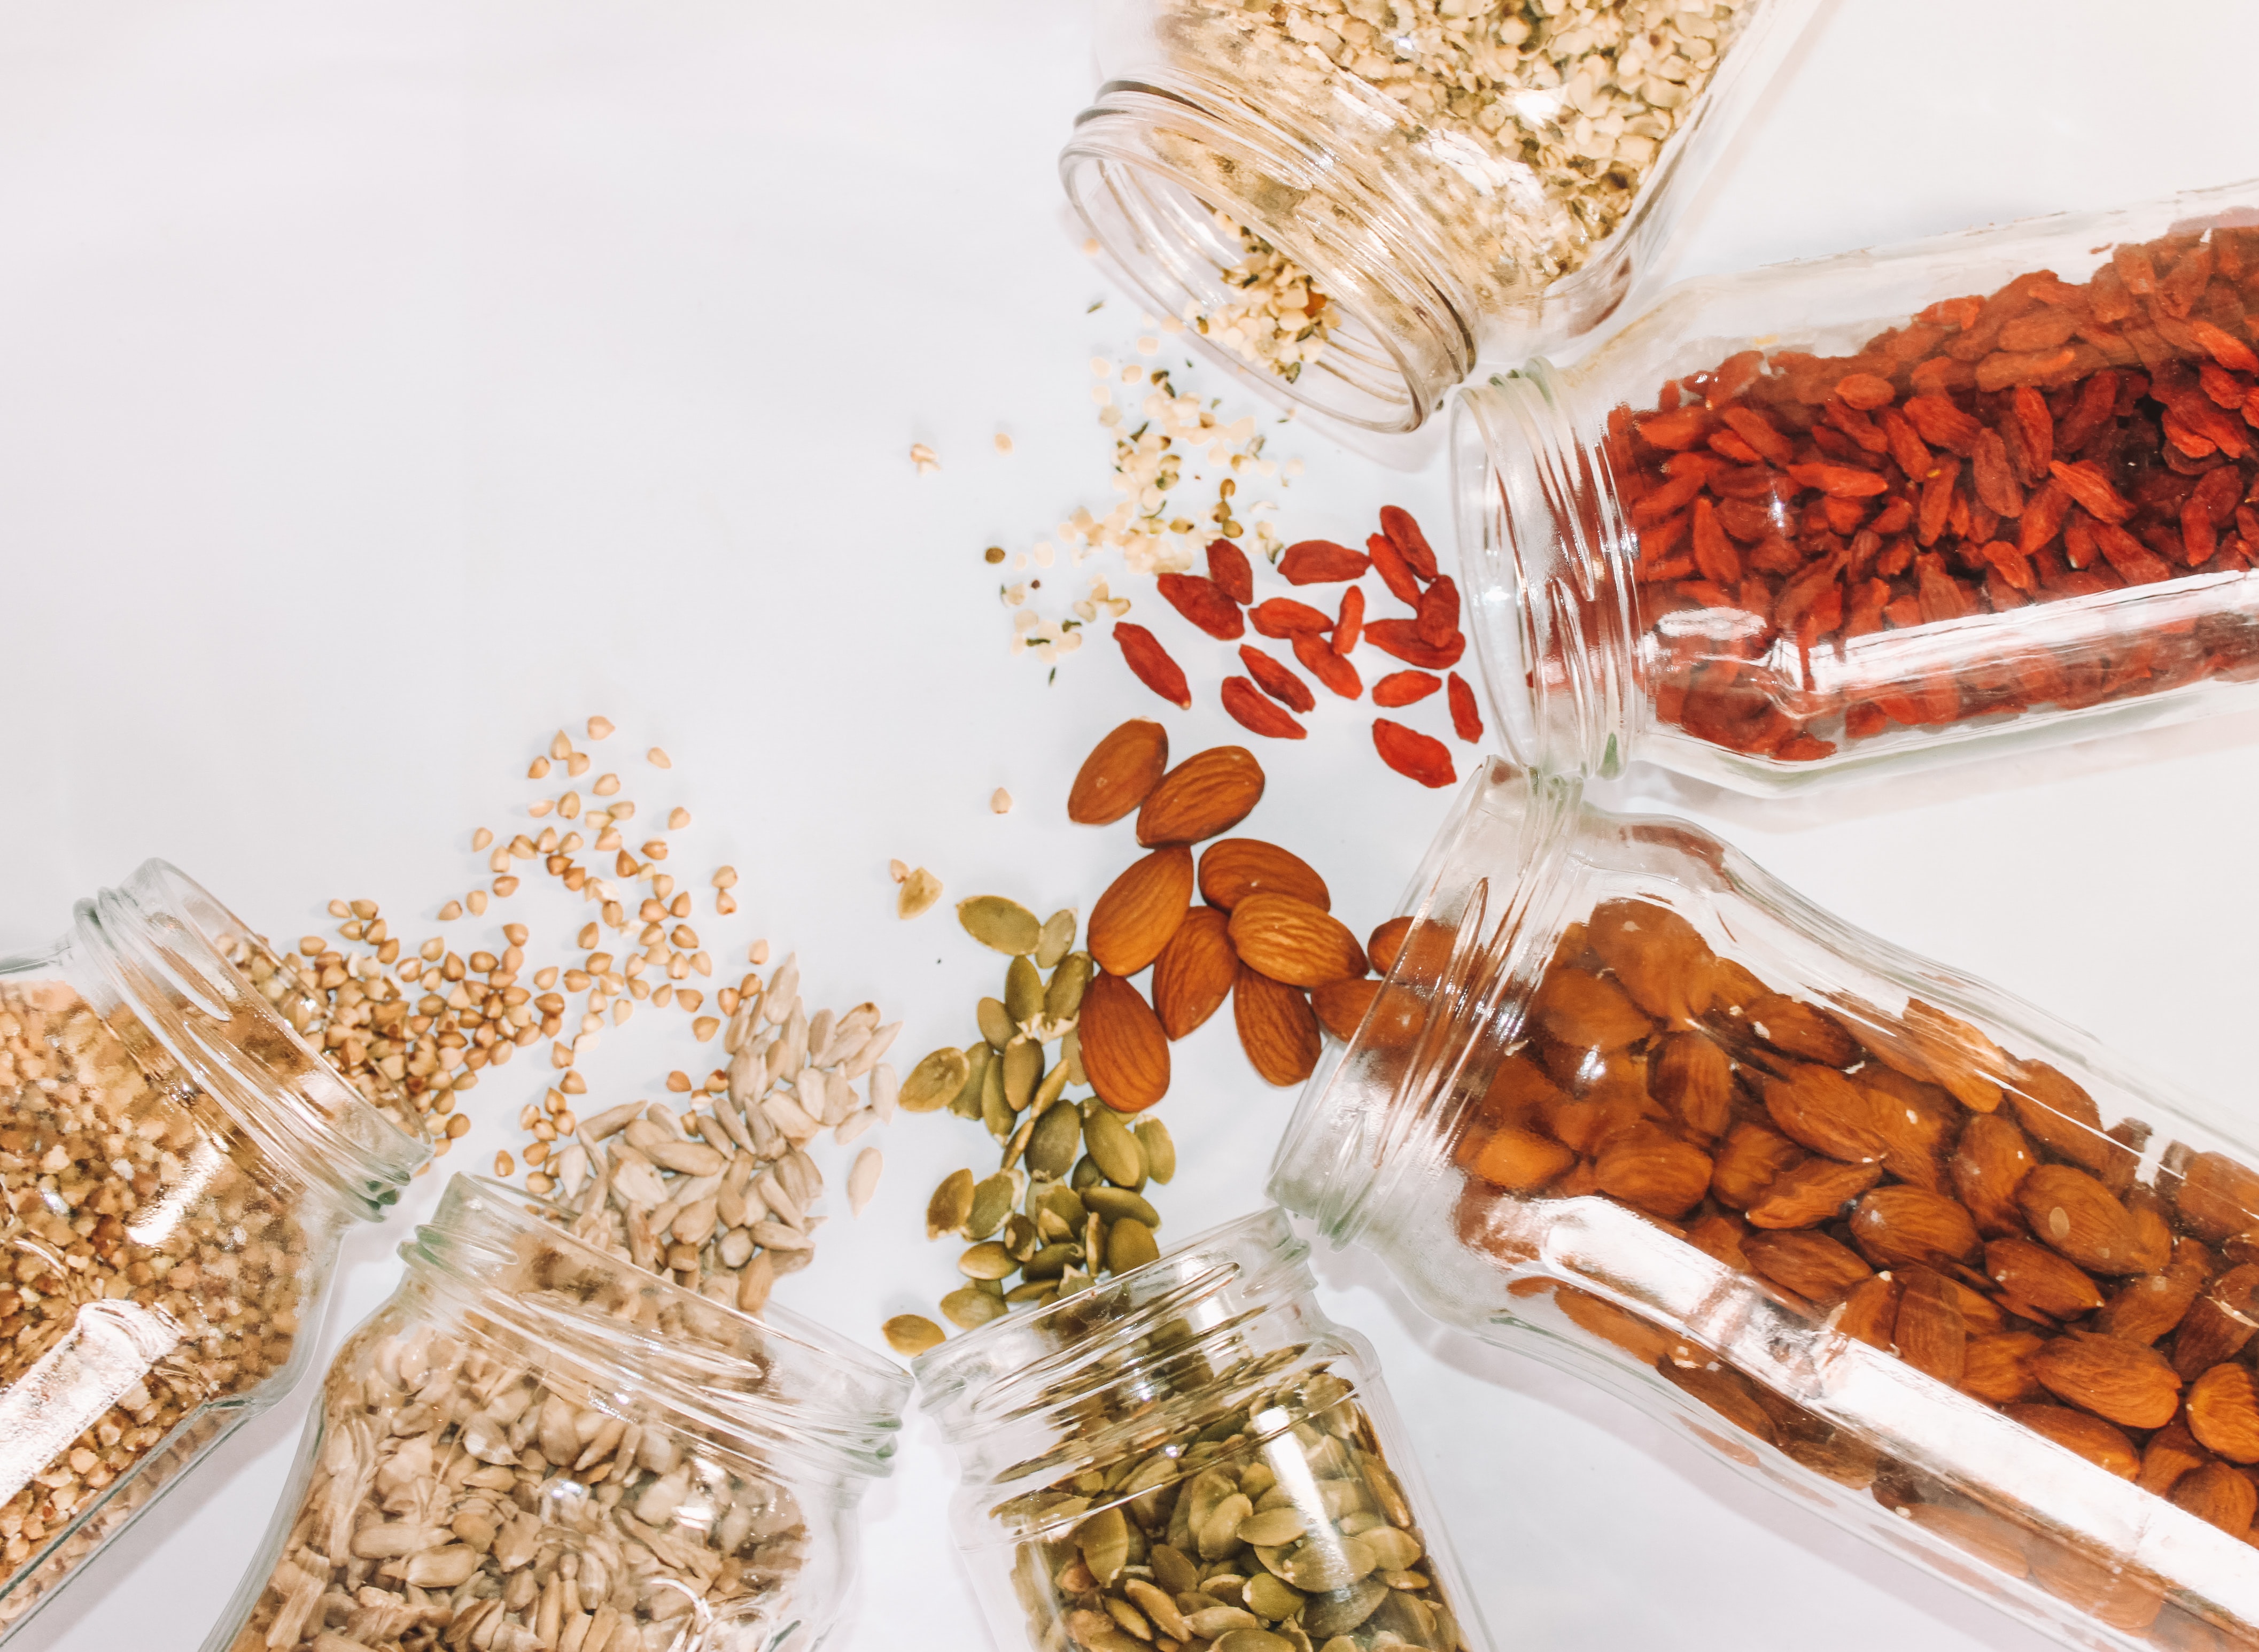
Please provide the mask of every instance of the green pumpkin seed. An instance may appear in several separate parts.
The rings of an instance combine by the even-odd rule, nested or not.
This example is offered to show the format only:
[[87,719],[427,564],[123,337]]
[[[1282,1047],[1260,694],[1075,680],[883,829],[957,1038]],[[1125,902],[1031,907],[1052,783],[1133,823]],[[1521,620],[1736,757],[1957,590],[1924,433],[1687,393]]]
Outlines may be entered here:
[[975,1120],[981,1116],[980,1101],[987,1070],[994,1058],[994,1051],[984,1040],[969,1046],[963,1051],[967,1062],[966,1082],[949,1103],[949,1109],[954,1115]]
[[[1046,1107],[1040,1105],[1042,1093],[1038,1092],[1037,1121],[1025,1155],[1030,1174],[1057,1179],[1070,1174],[1080,1141],[1081,1123],[1079,1109],[1072,1103],[1055,1101]],[[1047,1088],[1054,1077],[1064,1086],[1064,1067],[1054,1067],[1045,1079]]]
[[1038,1112],[1044,1110],[1060,1097],[1069,1080],[1064,1065],[1055,1065],[1044,1075],[1042,1082],[1037,1087],[1031,1105]]
[[1065,1220],[1055,1211],[1048,1207],[1037,1207],[1034,1218],[1038,1234],[1046,1243],[1062,1241],[1072,1238],[1077,1230],[1077,1227]]
[[964,1088],[971,1072],[967,1056],[955,1048],[946,1047],[930,1052],[915,1065],[900,1087],[897,1104],[905,1111],[922,1114],[935,1111],[944,1106]]
[[1088,1080],[1080,1058],[1079,1029],[1069,1028],[1061,1040],[1060,1064],[1068,1072],[1070,1083],[1079,1086],[1087,1085]]
[[891,1349],[907,1357],[915,1357],[943,1342],[945,1335],[940,1327],[923,1315],[906,1314],[888,1318],[882,1327],[882,1334]]
[[1300,1509],[1288,1506],[1251,1514],[1241,1526],[1238,1534],[1240,1540],[1252,1546],[1276,1547],[1290,1544],[1304,1535],[1308,1528],[1306,1518]]
[[1108,1186],[1097,1186],[1083,1191],[1083,1204],[1089,1209],[1096,1211],[1111,1221],[1124,1219],[1134,1220],[1152,1229],[1160,1226],[1160,1217],[1149,1202],[1135,1193]]
[[941,1300],[940,1307],[943,1315],[960,1328],[970,1330],[1002,1315],[1007,1310],[1003,1300],[973,1285],[951,1292]]
[[1112,1223],[1108,1231],[1107,1255],[1109,1271],[1120,1274],[1157,1260],[1160,1253],[1150,1226],[1134,1219],[1123,1218]]
[[1087,1207],[1078,1193],[1071,1187],[1053,1182],[1041,1190],[1038,1199],[1040,1207],[1050,1212],[1062,1225],[1062,1232],[1072,1233],[1081,1228],[1087,1219]]
[[1104,1178],[1094,1160],[1086,1155],[1078,1160],[1070,1176],[1070,1186],[1078,1192],[1103,1181]]
[[1031,1039],[1019,1038],[1007,1046],[1003,1053],[1001,1081],[1006,1102],[1015,1114],[1028,1109],[1043,1075],[1043,1053],[1041,1046]]
[[1008,1254],[1017,1261],[1024,1261],[1034,1254],[1039,1247],[1041,1237],[1033,1221],[1015,1212],[1007,1219],[1001,1243]]
[[1148,1562],[1157,1584],[1172,1595],[1191,1592],[1199,1587],[1200,1575],[1197,1566],[1179,1549],[1169,1544],[1156,1544],[1150,1549]]
[[1003,1246],[992,1241],[973,1245],[960,1256],[958,1265],[961,1273],[973,1279],[1001,1279],[1015,1271],[1015,1261]]
[[1243,1628],[1229,1629],[1214,1641],[1209,1652],[1295,1652],[1294,1643],[1282,1636],[1260,1628]]
[[1119,1575],[1129,1559],[1129,1527],[1124,1515],[1119,1506],[1107,1508],[1084,1520],[1075,1530],[1074,1541],[1082,1556],[1086,1566],[1101,1586],[1110,1584]]
[[1400,1571],[1409,1569],[1423,1552],[1421,1542],[1408,1532],[1386,1526],[1367,1532],[1358,1540],[1374,1558],[1378,1570]]
[[1000,1171],[981,1181],[968,1195],[962,1232],[966,1238],[975,1241],[987,1240],[1001,1227],[1020,1194],[1016,1178],[1010,1171]]
[[1249,1580],[1243,1591],[1245,1606],[1259,1618],[1274,1623],[1292,1617],[1303,1606],[1304,1596],[1266,1572]]
[[1307,1602],[1301,1621],[1305,1632],[1313,1637],[1343,1635],[1362,1625],[1391,1595],[1388,1586],[1375,1578],[1367,1577],[1330,1592],[1313,1597]]
[[1027,1279],[1058,1279],[1070,1263],[1081,1259],[1081,1246],[1070,1243],[1062,1242],[1045,1245],[1025,1261],[1021,1270]]
[[1122,1187],[1135,1189],[1144,1183],[1146,1169],[1141,1148],[1121,1115],[1094,1099],[1084,1106],[1084,1140],[1087,1153],[1108,1180]]
[[1044,921],[1035,958],[1038,966],[1045,970],[1052,969],[1072,950],[1077,929],[1077,915],[1072,908],[1065,908],[1056,912]]
[[1155,1183],[1166,1184],[1172,1178],[1176,1164],[1176,1156],[1172,1140],[1164,1122],[1159,1119],[1148,1116],[1138,1121],[1131,1129],[1143,1151],[1149,1177]]
[[[1186,1622],[1196,1636],[1208,1637],[1259,1631],[1259,1623],[1251,1613],[1240,1607],[1220,1605],[1197,1610],[1186,1614]],[[1279,1640],[1279,1647],[1288,1647],[1292,1644]]]
[[1056,1292],[1055,1282],[1045,1280],[1024,1281],[1006,1292],[1005,1300],[1015,1305],[1044,1300]]
[[1033,1114],[1030,1114],[1021,1119],[1006,1143],[1000,1158],[1000,1169],[1010,1170],[1018,1163],[1032,1134],[1035,1121]]
[[[961,1168],[944,1179],[930,1198],[926,1220],[927,1235],[930,1242],[944,1234],[961,1232],[974,1200],[974,1181],[971,1171]],[[985,1233],[973,1237],[987,1237]]]
[[1043,926],[1031,911],[1017,903],[1001,896],[982,895],[959,901],[957,908],[960,924],[973,938],[997,951],[1013,955],[1033,953],[1040,943]]
[[981,1098],[981,1119],[993,1136],[1001,1142],[1008,1138],[1014,1131],[1015,1115],[1006,1099],[1002,1080],[1002,1063],[992,1063],[984,1077]]
[[1044,986],[1043,979],[1035,964],[1026,956],[1015,956],[1010,960],[1006,975],[1003,1002],[1012,1022],[1023,1025],[1043,1012],[1044,1005]]
[[976,1008],[976,1023],[986,1043],[994,1050],[1002,1051],[1017,1035],[1013,1017],[1002,1000],[991,997],[983,997],[978,1002]]
[[1044,1004],[1044,1013],[1055,1022],[1065,1022],[1076,1016],[1094,969],[1088,953],[1078,951],[1066,956],[1052,973],[1045,991]]

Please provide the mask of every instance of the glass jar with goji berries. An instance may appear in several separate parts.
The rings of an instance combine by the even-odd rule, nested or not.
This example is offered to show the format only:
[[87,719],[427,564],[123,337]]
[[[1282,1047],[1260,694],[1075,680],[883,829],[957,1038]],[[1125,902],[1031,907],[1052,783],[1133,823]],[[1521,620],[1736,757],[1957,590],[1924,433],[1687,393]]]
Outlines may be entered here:
[[1171,324],[1275,395],[1377,431],[1416,428],[1481,359],[1512,362],[1589,331],[1617,309],[1641,277],[1666,265],[1688,203],[1814,10],[1814,0],[1579,0],[1478,7],[1431,0],[1114,0],[1102,16],[1098,53],[1103,83],[1060,158],[1065,189],[1109,259]]
[[254,979],[287,980],[250,927],[175,867],[151,860],[121,887],[78,904],[73,930],[42,953],[0,959],[0,1641],[227,1434],[282,1397],[303,1369],[344,1232],[354,1220],[379,1220],[428,1151],[396,1127],[298,1036]]
[[2247,312],[2259,316],[2259,184],[2244,184],[2099,215],[2065,217],[1684,284],[1574,368],[1538,361],[1465,393],[1453,425],[1463,559],[1488,688],[1510,749],[1525,762],[1607,774],[1638,758],[1750,793],[1786,792],[1833,776],[2191,718],[2251,701],[2259,660],[2259,509],[2247,501],[2259,474],[2259,360]]
[[1704,831],[1672,819],[1616,817],[1584,805],[1577,777],[1537,777],[1496,759],[1470,786],[1415,881],[1385,982],[1353,1040],[1308,1089],[1273,1169],[1272,1193],[1337,1242],[1367,1244],[1437,1317],[1594,1379],[1691,1434],[1718,1458],[2070,1645],[2222,1648],[2259,1637],[2259,1145],[2081,1036],[1995,990],[1831,919]]

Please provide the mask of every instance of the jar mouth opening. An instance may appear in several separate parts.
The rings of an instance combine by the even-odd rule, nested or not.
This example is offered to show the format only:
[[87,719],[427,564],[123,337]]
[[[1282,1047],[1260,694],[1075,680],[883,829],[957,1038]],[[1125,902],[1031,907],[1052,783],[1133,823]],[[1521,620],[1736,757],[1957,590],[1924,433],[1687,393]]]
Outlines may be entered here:
[[[1360,237],[1357,245],[1322,233],[1265,196],[1297,200],[1305,193],[1277,182],[1299,169],[1285,135],[1263,132],[1244,117],[1226,120],[1182,95],[1133,82],[1115,82],[1081,116],[1058,160],[1062,182],[1070,200],[1116,274],[1161,317],[1187,323],[1182,338],[1267,398],[1305,409],[1353,428],[1393,436],[1419,429],[1473,364],[1473,343],[1465,324],[1434,286]],[[1251,254],[1215,218],[1219,211],[1309,274],[1331,314],[1322,351],[1292,377],[1236,351],[1223,338],[1193,324],[1227,312],[1242,289],[1228,275]],[[1201,178],[1157,150],[1156,137],[1164,129],[1180,145],[1214,160],[1219,176]],[[1252,189],[1235,189],[1221,182],[1223,175],[1245,179]],[[1393,328],[1375,319],[1382,313],[1398,318]]]
[[674,1416],[686,1428],[732,1447],[752,1460],[781,1453],[810,1461],[827,1471],[856,1478],[888,1474],[911,1379],[903,1369],[787,1308],[770,1307],[758,1319],[590,1245],[569,1231],[571,1213],[497,1180],[459,1174],[452,1178],[433,1215],[399,1250],[415,1278],[517,1336],[563,1352],[599,1383]]
[[232,960],[243,947],[264,946],[255,929],[196,881],[165,860],[152,858],[123,883],[76,907],[77,936],[134,1022],[274,1160],[299,1178],[340,1192],[368,1220],[379,1220],[429,1154],[428,1146],[390,1122],[264,998]]

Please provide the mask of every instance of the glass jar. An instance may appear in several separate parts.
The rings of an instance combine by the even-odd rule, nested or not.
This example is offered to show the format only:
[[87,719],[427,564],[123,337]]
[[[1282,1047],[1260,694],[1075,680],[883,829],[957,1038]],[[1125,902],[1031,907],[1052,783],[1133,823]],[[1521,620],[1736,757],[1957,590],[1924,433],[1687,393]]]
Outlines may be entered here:
[[380,1220],[427,1150],[385,1121],[303,1041],[239,970],[264,950],[247,925],[176,868],[153,859],[120,887],[77,904],[72,930],[46,951],[0,960],[0,1640],[209,1449],[289,1390],[306,1362],[303,1330],[317,1326],[342,1233],[352,1220]]
[[1412,1463],[1367,1341],[1332,1322],[1315,1304],[1305,1247],[1273,1207],[1202,1235],[1164,1257],[1032,1313],[1011,1315],[943,1345],[915,1362],[922,1406],[935,1416],[960,1458],[960,1483],[951,1520],[998,1646],[1116,1652],[1213,1644],[1224,1652],[1359,1652],[1392,1647],[1479,1652],[1488,1645]]
[[2073,1645],[2248,1646],[2259,1634],[2259,1556],[2252,1548],[2259,1394],[2251,1364],[2259,1291],[2259,1148],[2080,1035],[1997,991],[1832,920],[1702,830],[1672,819],[1615,817],[1583,805],[1575,778],[1536,778],[1493,758],[1428,856],[1393,971],[1353,1042],[1310,1086],[1273,1168],[1272,1193],[1337,1242],[1369,1244],[1436,1316],[1588,1377],[1690,1432],[1718,1457]]
[[1115,0],[1102,19],[1098,51],[1103,85],[1060,156],[1065,189],[1097,240],[1160,315],[1184,322],[1211,353],[1281,396],[1369,430],[1410,431],[1483,359],[1513,362],[1591,330],[1618,307],[1640,276],[1667,263],[1685,206],[1814,9],[1811,0],[1598,0],[1583,6],[1443,7],[1426,0]]
[[908,1373],[787,1311],[771,1308],[758,1321],[570,1237],[559,1211],[502,1184],[458,1175],[402,1255],[408,1271],[396,1293],[349,1337],[332,1363],[293,1479],[264,1548],[205,1646],[210,1652],[433,1643],[502,1652],[812,1652],[842,1616],[857,1564],[855,1506],[866,1481],[888,1472]]
[[2244,314],[2259,298],[2259,184],[2246,183],[2104,214],[2058,217],[1682,284],[1575,367],[1537,360],[1464,395],[1452,423],[1463,572],[1495,718],[1521,761],[1613,774],[1635,758],[1751,793],[1779,793],[1843,774],[2176,721],[2248,702],[2259,667],[2259,508],[2245,502],[2259,469],[2247,407],[2259,418],[2259,360]]

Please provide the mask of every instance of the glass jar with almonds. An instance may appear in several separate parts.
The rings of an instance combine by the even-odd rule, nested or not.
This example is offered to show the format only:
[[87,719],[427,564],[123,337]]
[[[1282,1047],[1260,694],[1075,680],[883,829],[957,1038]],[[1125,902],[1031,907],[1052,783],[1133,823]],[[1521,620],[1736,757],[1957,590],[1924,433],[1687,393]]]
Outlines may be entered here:
[[1273,1170],[1272,1193],[1338,1241],[1370,1244],[1436,1315],[1601,1382],[1691,1433],[1719,1458],[2070,1645],[2223,1648],[2259,1637],[2259,1151],[2239,1132],[2038,1011],[1820,913],[1716,839],[1679,821],[1612,816],[1583,804],[1578,784],[1493,765],[1475,780],[1417,878],[1391,973],[1353,1042],[1311,1085]]
[[1086,1652],[1376,1652],[1387,1648],[1478,1652],[1487,1644],[1407,1451],[1368,1342],[1329,1321],[1314,1302],[1306,1250],[1273,1208],[1207,1233],[1151,1263],[1030,1314],[1005,1318],[923,1356],[915,1365],[922,1406],[936,1417],[960,1457],[952,1524],[998,1646]]
[[286,1393],[306,1364],[305,1328],[318,1324],[342,1234],[356,1220],[378,1221],[428,1152],[403,1114],[382,1115],[292,1030],[274,956],[241,920],[175,867],[151,860],[122,886],[77,904],[72,930],[46,951],[0,961],[0,1640],[226,1435]]
[[206,1644],[208,1652],[335,1652],[341,1647],[475,1647],[502,1652],[807,1652],[823,1645],[846,1605],[858,1554],[855,1507],[866,1483],[889,1471],[908,1373],[797,1316],[771,1307],[759,1321],[561,1232],[559,1213],[502,1184],[458,1176],[402,1255],[408,1272],[392,1298],[351,1335],[331,1366],[294,1478],[261,1554]]
[[1286,398],[1374,431],[1416,428],[1480,358],[1513,362],[1591,330],[1616,309],[1642,274],[1667,262],[1685,207],[1813,11],[1812,0],[1580,0],[1474,6],[1439,0],[1119,0],[1104,13],[1098,54],[1104,82],[1060,157],[1065,187],[1100,244],[1158,311],[1221,359]]

